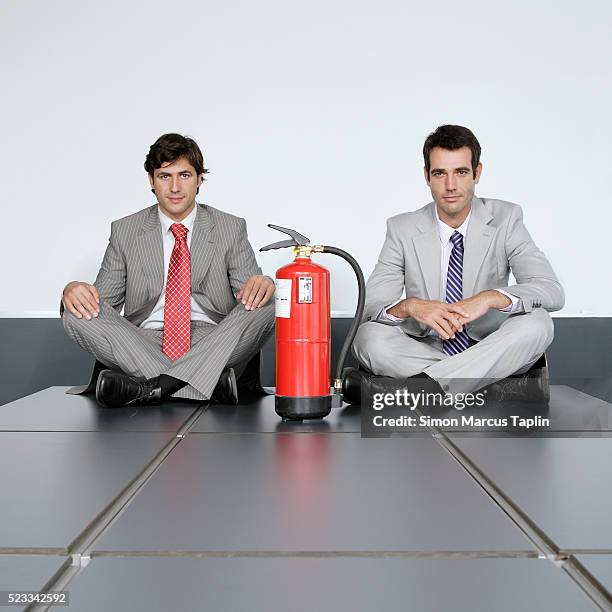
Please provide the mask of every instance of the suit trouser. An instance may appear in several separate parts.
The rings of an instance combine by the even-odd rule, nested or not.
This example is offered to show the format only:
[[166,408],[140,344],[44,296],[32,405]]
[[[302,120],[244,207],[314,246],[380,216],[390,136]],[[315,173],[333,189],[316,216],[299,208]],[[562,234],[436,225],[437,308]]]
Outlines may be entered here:
[[353,345],[353,353],[362,365],[376,375],[404,378],[423,372],[438,382],[444,390],[453,393],[473,392],[491,383],[527,369],[541,356],[552,341],[554,333],[552,318],[544,309],[538,308],[533,311],[509,316],[497,330],[461,353],[449,357],[442,351],[442,340],[433,337],[417,338],[407,335],[400,326],[392,326],[376,322],[366,322],[360,326]]
[[111,368],[118,368],[132,376],[142,378],[153,378],[163,373],[189,383],[185,387],[174,393],[173,397],[203,400],[209,399],[223,370],[227,367],[243,365],[260,350],[273,331],[275,319],[274,307],[272,303],[249,312],[240,303],[219,323],[215,324],[198,321],[191,321],[191,349],[174,362],[162,352],[163,330],[144,329],[132,324],[102,299],[98,316],[91,319],[79,319],[66,309],[62,318],[64,327],[68,335],[83,349]]

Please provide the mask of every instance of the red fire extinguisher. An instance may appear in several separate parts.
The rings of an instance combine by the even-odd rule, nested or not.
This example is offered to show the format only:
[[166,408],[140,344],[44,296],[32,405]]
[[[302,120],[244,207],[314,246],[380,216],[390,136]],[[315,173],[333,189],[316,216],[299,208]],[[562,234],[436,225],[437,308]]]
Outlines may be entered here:
[[[328,246],[311,246],[308,238],[291,229],[269,224],[268,226],[291,236],[291,240],[285,240],[262,247],[260,251],[292,247],[295,257],[294,261],[280,268],[276,274],[275,306],[276,310],[276,387],[275,410],[282,418],[296,420],[322,418],[329,414],[333,404],[342,405],[342,373],[345,359],[362,317],[365,298],[365,281],[359,265],[351,255],[339,248]],[[333,388],[330,383],[331,342],[330,331],[330,275],[327,269],[311,260],[312,253],[329,253],[337,255],[349,262],[356,274],[359,287],[358,305],[354,320],[339,356]]]

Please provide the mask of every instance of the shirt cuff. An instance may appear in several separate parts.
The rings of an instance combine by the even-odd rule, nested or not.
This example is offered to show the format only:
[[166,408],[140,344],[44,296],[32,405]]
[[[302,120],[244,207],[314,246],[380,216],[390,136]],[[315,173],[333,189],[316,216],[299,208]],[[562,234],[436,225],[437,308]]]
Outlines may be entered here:
[[497,310],[504,312],[512,313],[523,310],[522,300],[516,296],[512,295],[507,292],[500,289],[495,289],[495,290],[509,298],[511,300],[511,304],[504,308]]
[[392,308],[400,302],[404,298],[401,298],[383,308],[380,315],[381,318],[386,319],[392,322],[397,322],[395,323],[403,322],[406,318],[400,318],[388,313],[388,310]]

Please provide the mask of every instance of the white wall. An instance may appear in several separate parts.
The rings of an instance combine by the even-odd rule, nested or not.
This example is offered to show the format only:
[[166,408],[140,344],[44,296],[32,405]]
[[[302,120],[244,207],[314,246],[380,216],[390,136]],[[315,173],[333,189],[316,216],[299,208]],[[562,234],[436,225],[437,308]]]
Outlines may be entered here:
[[[317,243],[335,244],[354,253],[368,275],[378,257],[387,216],[420,207],[431,199],[422,177],[421,146],[426,135],[440,123],[458,123],[471,127],[483,145],[484,175],[476,194],[522,203],[529,231],[551,260],[567,291],[566,314],[612,314],[612,284],[608,282],[612,201],[610,179],[612,89],[610,78],[612,4],[608,1],[431,2],[317,0],[298,2],[276,0],[211,2],[193,0],[136,2],[0,1],[1,105],[2,143],[0,147],[3,285],[0,312],[23,314],[56,310],[61,289],[69,279],[94,280],[108,238],[110,221],[154,203],[142,165],[149,146],[162,132],[175,131],[196,137],[211,169],[201,200],[246,218],[254,248],[282,237],[265,226],[270,222],[298,229]],[[333,270],[333,310],[350,312],[357,296],[349,267],[330,255],[317,260]],[[257,255],[267,274],[289,260],[287,251]]]

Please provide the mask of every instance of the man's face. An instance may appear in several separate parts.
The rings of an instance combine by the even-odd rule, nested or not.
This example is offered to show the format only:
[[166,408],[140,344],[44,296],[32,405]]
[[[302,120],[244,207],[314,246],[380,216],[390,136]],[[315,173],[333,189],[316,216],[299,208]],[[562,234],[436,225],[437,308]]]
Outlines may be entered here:
[[195,170],[186,157],[181,157],[174,161],[163,163],[162,167],[154,170],[153,175],[148,175],[151,186],[154,190],[162,212],[177,222],[183,220],[192,210],[195,204],[195,198],[198,187],[202,184],[203,177],[197,175]]
[[483,165],[479,163],[476,169],[476,177],[473,173],[471,162],[471,150],[467,146],[454,150],[449,150],[438,147],[434,147],[430,153],[430,166],[429,177],[425,169],[425,177],[437,206],[439,216],[442,221],[457,228],[464,221],[469,212],[476,185],[479,181]]

